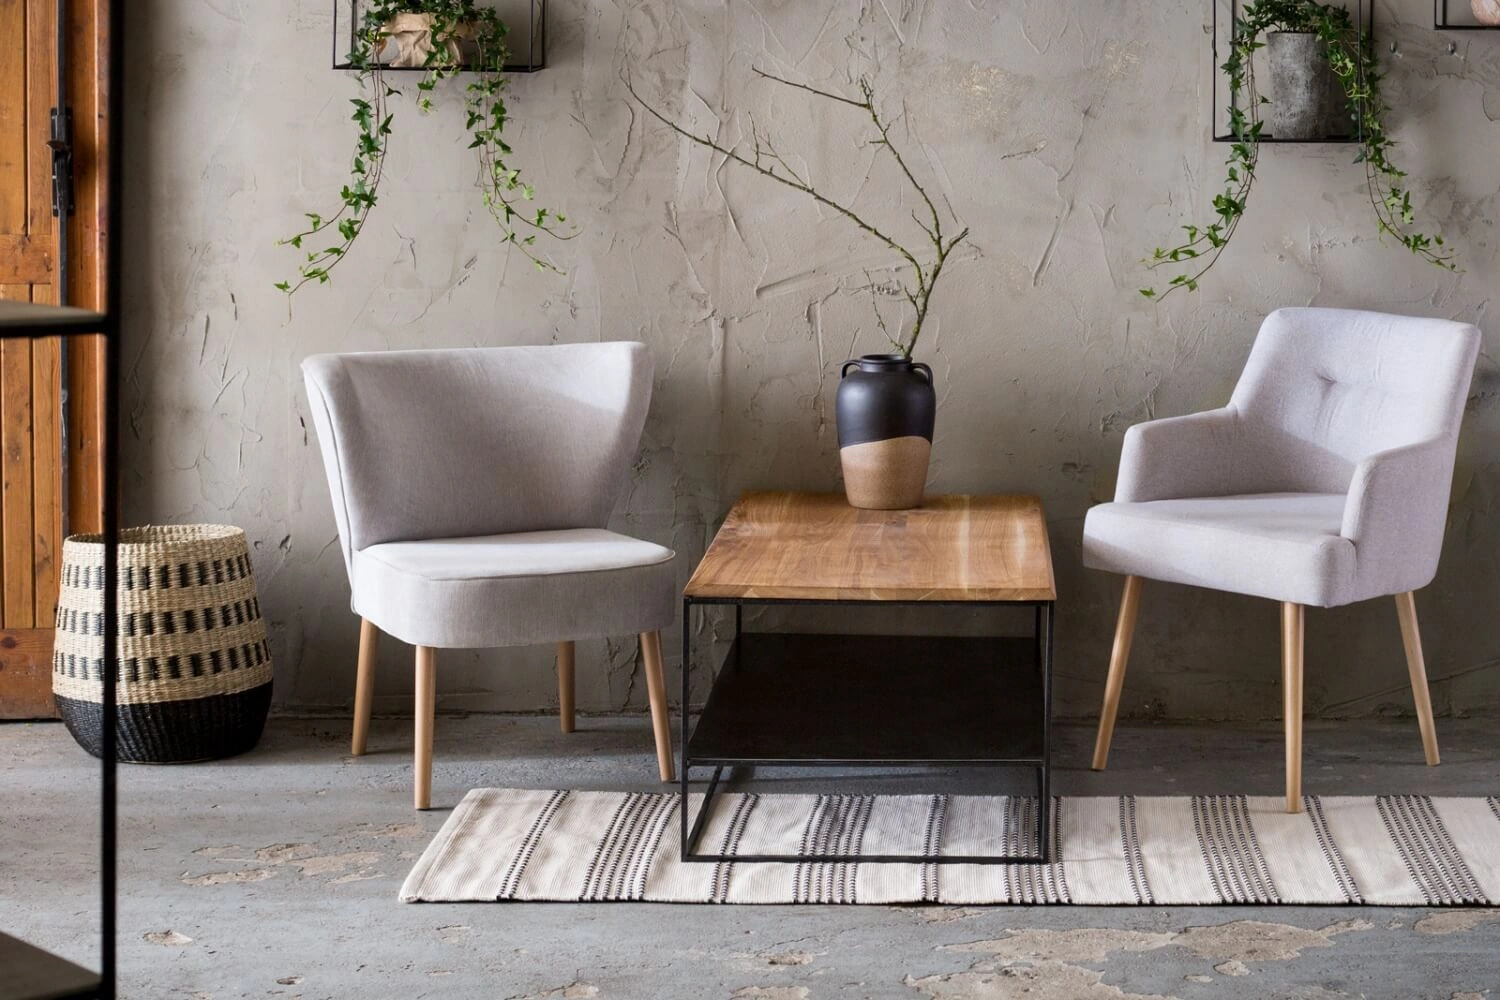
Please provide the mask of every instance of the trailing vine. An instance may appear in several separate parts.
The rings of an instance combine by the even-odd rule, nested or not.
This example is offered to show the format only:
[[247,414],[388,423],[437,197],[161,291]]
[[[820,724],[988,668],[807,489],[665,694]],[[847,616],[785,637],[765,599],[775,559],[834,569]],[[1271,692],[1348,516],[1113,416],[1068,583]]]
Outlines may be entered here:
[[[540,270],[559,270],[535,249],[539,233],[565,240],[577,234],[558,230],[567,217],[544,207],[531,207],[536,192],[507,161],[512,151],[502,135],[509,116],[504,99],[507,28],[493,9],[476,7],[475,0],[372,0],[355,30],[349,61],[367,95],[351,99],[357,134],[348,182],[339,190],[340,206],[332,215],[307,212],[308,227],[277,243],[304,251],[296,279],[277,282],[275,287],[291,296],[308,283],[328,284],[331,270],[346,257],[377,201],[394,119],[387,102],[402,93],[386,82],[381,54],[392,42],[399,15],[423,15],[415,41],[405,32],[410,51],[401,53],[426,70],[418,82],[416,104],[423,113],[431,111],[438,83],[463,71],[472,71],[474,77],[464,85],[465,130],[480,162],[484,204],[501,230],[503,242],[517,249]],[[466,62],[460,54],[465,48],[475,53]]]
[[1369,38],[1355,23],[1347,9],[1314,0],[1257,0],[1245,4],[1231,34],[1229,58],[1220,67],[1228,79],[1230,98],[1228,111],[1231,140],[1225,187],[1213,200],[1215,220],[1207,225],[1183,225],[1187,238],[1175,247],[1157,248],[1145,262],[1150,269],[1181,266],[1160,295],[1152,286],[1140,290],[1144,297],[1159,299],[1180,287],[1195,292],[1203,275],[1215,265],[1242,218],[1254,182],[1262,135],[1261,105],[1269,102],[1257,91],[1252,57],[1265,45],[1261,36],[1272,31],[1316,33],[1359,129],[1359,150],[1354,162],[1364,164],[1367,190],[1381,236],[1389,235],[1413,253],[1432,264],[1450,271],[1456,268],[1440,234],[1430,236],[1416,228],[1405,172],[1393,164],[1388,154],[1394,143],[1385,130],[1386,105],[1379,90],[1382,75]]

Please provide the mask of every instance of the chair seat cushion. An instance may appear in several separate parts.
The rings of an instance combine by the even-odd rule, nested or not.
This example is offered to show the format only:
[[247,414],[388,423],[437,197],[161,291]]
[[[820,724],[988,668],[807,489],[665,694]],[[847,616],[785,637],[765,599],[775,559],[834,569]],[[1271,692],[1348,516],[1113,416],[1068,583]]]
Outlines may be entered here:
[[1334,606],[1365,598],[1356,588],[1356,553],[1353,543],[1340,535],[1346,498],[1343,494],[1299,493],[1270,493],[1203,498],[1107,503],[1093,507],[1085,518],[1083,555],[1086,567],[1320,607]]
[[665,547],[601,529],[574,529],[510,534],[381,543],[353,553],[353,609],[393,636],[412,644],[447,648],[519,645],[655,631],[672,624],[677,595],[673,552]]

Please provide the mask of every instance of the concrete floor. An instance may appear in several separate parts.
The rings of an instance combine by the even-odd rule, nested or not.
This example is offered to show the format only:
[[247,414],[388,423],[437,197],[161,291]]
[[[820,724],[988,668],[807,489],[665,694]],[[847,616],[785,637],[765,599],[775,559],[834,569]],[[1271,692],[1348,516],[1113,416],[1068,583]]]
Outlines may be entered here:
[[[606,904],[402,905],[395,896],[406,871],[463,792],[475,786],[650,788],[649,726],[640,718],[580,719],[580,732],[564,738],[550,718],[485,716],[439,720],[433,812],[410,810],[409,722],[377,720],[368,757],[348,758],[346,722],[278,718],[254,753],[219,764],[122,769],[121,839],[123,996],[134,998],[544,998],[853,998],[1087,1000],[1176,997],[1182,1000],[1351,997],[1461,1000],[1500,995],[1500,912],[1356,908],[1142,908],[728,907]],[[92,958],[95,766],[56,723],[0,725],[0,928],[85,962]],[[1280,738],[1275,726],[1121,727],[1107,775],[1086,770],[1090,728],[1061,726],[1057,790],[1063,794],[1279,792]],[[1445,763],[1436,771],[1424,768],[1414,721],[1311,724],[1307,731],[1306,790],[1315,793],[1494,794],[1499,787],[1494,720],[1439,720]]]

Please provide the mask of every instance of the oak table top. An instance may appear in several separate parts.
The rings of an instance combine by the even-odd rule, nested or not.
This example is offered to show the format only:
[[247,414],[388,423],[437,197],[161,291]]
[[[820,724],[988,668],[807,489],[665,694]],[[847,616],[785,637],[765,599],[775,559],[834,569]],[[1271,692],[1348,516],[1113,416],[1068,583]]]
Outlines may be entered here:
[[790,492],[747,492],[736,502],[684,590],[686,598],[767,600],[1040,602],[1056,600],[1054,578],[1045,520],[1039,498],[1031,495],[945,495],[925,497],[921,507],[903,511],[864,510],[849,506],[843,495]]

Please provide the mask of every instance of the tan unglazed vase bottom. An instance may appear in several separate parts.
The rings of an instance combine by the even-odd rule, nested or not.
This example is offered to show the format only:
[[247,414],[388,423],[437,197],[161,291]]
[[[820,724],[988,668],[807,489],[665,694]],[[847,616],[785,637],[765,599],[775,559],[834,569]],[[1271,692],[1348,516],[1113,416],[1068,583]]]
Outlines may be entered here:
[[846,494],[849,504],[857,508],[896,510],[915,508],[921,504],[929,465],[931,443],[922,436],[905,436],[847,446],[839,449]]

